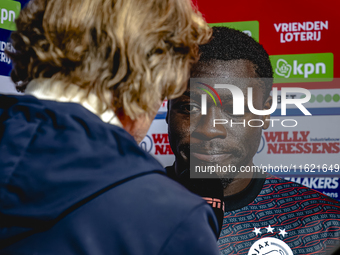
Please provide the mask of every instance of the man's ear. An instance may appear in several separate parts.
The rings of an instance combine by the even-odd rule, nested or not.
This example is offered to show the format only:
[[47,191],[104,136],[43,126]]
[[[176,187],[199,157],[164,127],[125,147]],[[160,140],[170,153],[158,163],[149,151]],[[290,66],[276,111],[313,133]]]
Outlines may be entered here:
[[[270,115],[265,115],[263,116],[264,126],[263,124],[262,129],[264,129],[264,130],[268,128],[270,124],[269,118],[270,120]],[[270,109],[272,104],[272,98],[273,97],[269,96],[264,103],[264,105],[263,109],[266,110]]]
[[166,122],[168,125],[169,119],[168,121],[169,115],[169,108],[170,100],[167,100],[167,111],[166,118]]

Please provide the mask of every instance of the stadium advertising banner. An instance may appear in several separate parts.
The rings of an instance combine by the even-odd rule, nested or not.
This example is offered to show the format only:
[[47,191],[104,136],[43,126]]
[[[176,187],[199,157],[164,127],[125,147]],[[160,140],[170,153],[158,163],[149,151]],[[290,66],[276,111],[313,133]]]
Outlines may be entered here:
[[22,7],[29,1],[27,0],[20,0],[16,1],[12,0],[1,0],[0,3],[0,85],[0,93],[16,93],[14,86],[9,77],[12,66],[11,59],[7,57],[5,53],[5,49],[11,52],[15,51],[14,50],[11,43],[9,39],[11,32],[16,29],[15,24],[15,20],[18,16]]
[[[335,2],[330,0],[321,2],[313,1],[249,1],[197,0],[198,7],[211,26],[225,26],[237,29],[252,37],[261,44],[270,56],[274,77],[273,88],[277,89],[277,106],[270,118],[272,122],[268,129],[263,130],[260,144],[254,159],[254,164],[259,168],[293,183],[281,182],[267,179],[259,195],[246,206],[239,209],[225,212],[222,230],[218,243],[222,254],[246,254],[250,255],[273,254],[329,254],[321,252],[323,245],[334,240],[339,240],[338,229],[338,209],[319,202],[320,194],[309,189],[316,190],[336,200],[340,200],[340,87],[340,49],[337,44],[338,34],[337,30],[340,20]],[[148,134],[149,150],[164,166],[172,165],[175,157],[169,149],[169,142],[165,120],[166,109],[163,105]],[[252,194],[252,183],[241,192],[224,202],[231,207]],[[304,99],[307,95],[311,98],[302,104],[311,115],[306,114],[297,105],[289,104],[289,100]],[[332,238],[327,239],[326,231],[334,223]],[[217,102],[216,94],[209,90]],[[255,121],[251,125],[259,125]],[[301,89],[307,90],[301,94]],[[282,115],[283,107],[286,113]]]
[[4,76],[8,76],[11,69],[11,61],[4,52],[6,48],[9,51],[13,51],[13,47],[9,41],[10,33],[15,30],[15,22],[14,24],[15,18],[19,15],[21,8],[27,1],[1,0],[0,5],[0,75]]

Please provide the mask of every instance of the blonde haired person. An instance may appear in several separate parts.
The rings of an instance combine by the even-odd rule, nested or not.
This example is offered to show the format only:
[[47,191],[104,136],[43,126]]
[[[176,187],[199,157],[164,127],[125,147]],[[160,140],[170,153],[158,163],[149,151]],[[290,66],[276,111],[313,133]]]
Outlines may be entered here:
[[194,11],[189,0],[32,0],[21,12],[16,22],[17,30],[11,36],[16,53],[8,53],[14,64],[11,76],[18,90],[25,91],[25,96],[0,96],[0,254],[64,254],[89,254],[93,255],[122,254],[218,254],[216,243],[217,224],[212,211],[208,204],[165,176],[165,172],[160,164],[139,148],[137,143],[144,137],[163,99],[179,96],[186,88],[190,67],[198,58],[197,45],[207,42],[211,33],[198,12]]

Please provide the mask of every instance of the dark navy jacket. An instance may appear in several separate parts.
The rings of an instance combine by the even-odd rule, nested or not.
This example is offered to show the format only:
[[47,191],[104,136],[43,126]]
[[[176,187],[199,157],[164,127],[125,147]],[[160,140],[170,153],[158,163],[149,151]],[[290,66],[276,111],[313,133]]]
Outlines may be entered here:
[[17,255],[83,254],[96,255],[123,254],[187,254],[218,254],[216,242],[217,224],[213,211],[206,202],[167,177],[163,168],[156,160],[139,148],[133,137],[121,128],[102,122],[100,118],[76,103],[64,103],[37,99],[32,96],[8,96],[0,95],[0,254]]

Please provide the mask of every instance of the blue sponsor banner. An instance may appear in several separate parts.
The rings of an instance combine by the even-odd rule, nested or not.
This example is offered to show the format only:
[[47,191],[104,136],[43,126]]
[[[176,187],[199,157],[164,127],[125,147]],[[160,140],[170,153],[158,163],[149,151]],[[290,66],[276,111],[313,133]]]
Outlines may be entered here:
[[340,183],[339,177],[285,177],[284,179],[292,181],[303,185],[318,191],[332,198],[340,201],[340,190],[339,181]]
[[1,0],[2,4],[0,7],[1,8],[0,15],[1,13],[0,21],[0,25],[3,24],[4,26],[0,26],[0,40],[0,75],[7,76],[9,77],[12,66],[11,60],[9,59],[5,53],[6,48],[11,51],[13,50],[12,45],[9,41],[10,41],[10,36],[12,32],[12,26],[9,25],[5,26],[6,23],[14,23],[14,19],[17,18],[17,13],[10,9],[10,7],[15,6],[19,6],[23,7],[30,1],[26,0]]
[[9,76],[12,66],[11,60],[8,58],[4,51],[5,51],[6,46],[7,47],[12,45],[9,43],[8,42],[10,35],[12,31],[1,29],[0,30],[0,75],[7,76]]

